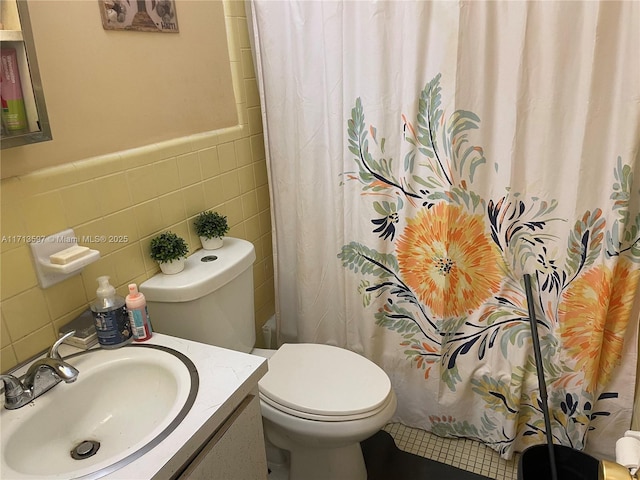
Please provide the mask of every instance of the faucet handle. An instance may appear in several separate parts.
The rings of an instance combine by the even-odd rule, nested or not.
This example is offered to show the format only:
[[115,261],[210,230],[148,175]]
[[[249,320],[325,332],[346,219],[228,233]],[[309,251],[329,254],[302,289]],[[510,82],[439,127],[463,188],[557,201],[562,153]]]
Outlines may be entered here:
[[58,351],[58,349],[63,342],[68,338],[72,337],[76,332],[74,329],[61,337],[53,344],[48,354],[48,357],[57,359],[62,361],[62,358]]
[[2,374],[0,377],[4,384],[4,389],[5,399],[10,398],[18,397],[24,393],[24,389],[22,383],[15,376],[8,374]]

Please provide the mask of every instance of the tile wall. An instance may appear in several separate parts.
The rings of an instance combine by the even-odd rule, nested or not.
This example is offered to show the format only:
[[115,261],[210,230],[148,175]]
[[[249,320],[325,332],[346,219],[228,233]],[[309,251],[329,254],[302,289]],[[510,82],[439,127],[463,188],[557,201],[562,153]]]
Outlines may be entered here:
[[[109,275],[119,294],[124,296],[129,282],[141,283],[160,270],[148,255],[151,237],[169,229],[186,239],[192,252],[202,247],[192,225],[194,217],[202,210],[213,209],[227,215],[231,228],[228,235],[251,241],[255,245],[257,258],[254,268],[256,331],[274,312],[273,262],[269,195],[259,100],[243,2],[225,2],[225,15],[239,126],[190,136],[85,160],[2,180],[0,187],[0,297],[1,324],[0,337],[0,371],[6,371],[44,350],[55,341],[58,328],[79,315],[95,297],[97,275]],[[41,289],[38,284],[28,243],[31,237],[50,235],[72,227],[81,243],[101,252],[100,260],[86,267],[82,273],[46,289]]]

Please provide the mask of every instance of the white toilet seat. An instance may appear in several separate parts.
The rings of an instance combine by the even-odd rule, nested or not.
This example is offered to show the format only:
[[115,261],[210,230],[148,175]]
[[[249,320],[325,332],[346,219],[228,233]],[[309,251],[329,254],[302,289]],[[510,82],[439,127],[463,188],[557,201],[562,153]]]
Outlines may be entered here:
[[388,396],[385,402],[379,407],[372,411],[351,415],[322,415],[314,414],[293,409],[275,402],[261,393],[259,394],[260,400],[268,404],[274,408],[284,413],[304,419],[325,422],[341,422],[364,419],[375,415],[386,409],[388,405],[392,400],[391,395]]
[[391,400],[392,392],[389,378],[381,368],[366,358],[348,350],[328,345],[316,344],[283,344],[269,360],[269,371],[259,382],[260,399],[279,411],[301,418],[318,421],[337,422],[362,419],[373,416],[385,409]]

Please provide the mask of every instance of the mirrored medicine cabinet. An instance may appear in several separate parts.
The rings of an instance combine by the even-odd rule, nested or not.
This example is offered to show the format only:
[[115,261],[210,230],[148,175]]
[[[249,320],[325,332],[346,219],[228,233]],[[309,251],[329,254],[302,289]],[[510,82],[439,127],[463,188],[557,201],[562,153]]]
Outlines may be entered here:
[[0,134],[0,147],[4,149],[46,141],[52,139],[51,131],[46,109],[42,84],[39,71],[30,19],[26,0],[0,0],[0,21],[3,25],[0,35],[0,42],[2,53],[2,86],[0,90],[2,105],[2,126]]

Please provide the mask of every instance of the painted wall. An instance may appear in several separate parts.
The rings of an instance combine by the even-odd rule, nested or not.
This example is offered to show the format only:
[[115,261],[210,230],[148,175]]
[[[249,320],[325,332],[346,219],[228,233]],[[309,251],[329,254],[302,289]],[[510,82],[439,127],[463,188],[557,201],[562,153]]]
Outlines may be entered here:
[[[177,1],[180,34],[103,32],[95,2],[33,2],[29,4],[35,33],[37,52],[54,138],[52,142],[1,151],[3,179],[0,188],[0,371],[5,371],[47,348],[57,337],[57,329],[79,315],[95,297],[96,276],[109,274],[120,295],[125,295],[128,282],[140,283],[160,271],[148,255],[150,239],[158,233],[170,229],[187,239],[191,253],[201,247],[191,223],[201,210],[214,209],[228,216],[232,235],[253,242],[257,256],[254,268],[256,331],[274,312],[273,270],[269,197],[260,107],[242,2]],[[101,259],[70,279],[46,289],[39,288],[26,237],[52,234],[73,227],[78,237],[96,237],[95,241],[83,243],[101,252]],[[106,60],[104,56],[119,56],[126,47],[138,50],[127,62],[128,74],[116,71],[117,58]],[[174,95],[188,103],[168,108],[158,92]],[[207,81],[197,84],[193,77],[204,76],[202,62],[210,74]],[[156,77],[161,63],[174,73]],[[133,90],[123,98],[116,93],[120,88]],[[191,114],[197,106],[197,121],[191,122]],[[102,112],[106,98],[112,111]],[[66,80],[70,72],[82,79]],[[205,123],[204,112],[210,113],[210,123]],[[66,48],[74,53],[69,57],[61,51]],[[214,70],[221,80],[213,81]],[[223,52],[215,61],[208,59]]]
[[233,92],[222,1],[177,1],[178,33],[151,33],[103,30],[98,1],[48,0],[29,0],[29,10],[47,107],[54,141],[2,151],[2,178],[26,173],[38,169],[192,134],[238,124]]

